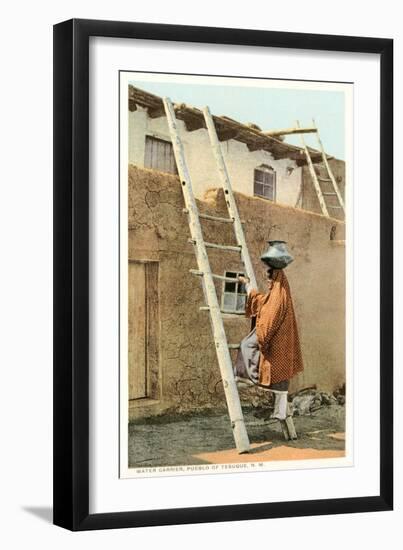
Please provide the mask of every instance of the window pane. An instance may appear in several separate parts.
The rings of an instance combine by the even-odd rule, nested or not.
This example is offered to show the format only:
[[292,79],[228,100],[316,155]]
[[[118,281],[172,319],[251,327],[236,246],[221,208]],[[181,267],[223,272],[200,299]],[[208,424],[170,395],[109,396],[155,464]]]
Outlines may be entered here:
[[266,184],[270,182],[270,179],[272,175],[270,172],[262,172],[263,176],[262,181]]
[[265,197],[271,199],[273,199],[273,195],[274,195],[273,191],[273,187],[270,185],[265,185],[263,191]]
[[238,283],[238,293],[241,294],[246,294],[246,289],[244,284],[242,284]]
[[276,173],[270,168],[262,167],[262,168],[254,170],[254,194],[274,201],[275,191],[275,185]]
[[226,282],[225,283],[225,292],[235,293],[236,291],[236,283]]
[[224,291],[226,292],[230,292],[235,293],[236,291],[236,287],[237,273],[235,272],[226,272],[228,271],[224,272],[225,277],[235,278],[234,279],[234,283],[229,282],[225,282],[224,287]]
[[261,184],[264,180],[264,174],[263,172],[259,170],[255,170],[254,175],[254,181],[257,182],[261,182]]
[[244,311],[245,309],[246,301],[246,297],[241,295],[238,295],[237,297],[237,301],[236,310],[239,311]]
[[228,310],[234,311],[235,310],[236,300],[236,294],[232,294],[224,293],[224,305],[223,309]]
[[254,187],[254,194],[257,195],[262,196],[263,194],[263,184],[255,182]]

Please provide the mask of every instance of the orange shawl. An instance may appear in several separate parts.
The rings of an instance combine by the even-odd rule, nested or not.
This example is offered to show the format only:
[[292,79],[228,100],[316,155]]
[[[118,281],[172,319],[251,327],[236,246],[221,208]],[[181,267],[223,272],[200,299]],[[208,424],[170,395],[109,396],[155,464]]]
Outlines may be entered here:
[[296,373],[303,371],[303,364],[297,327],[293,304],[287,278],[282,270],[273,270],[271,291],[266,294],[260,293],[256,290],[251,290],[248,296],[245,313],[247,317],[256,317],[256,333],[260,351],[259,380],[261,384],[268,385],[292,378]]

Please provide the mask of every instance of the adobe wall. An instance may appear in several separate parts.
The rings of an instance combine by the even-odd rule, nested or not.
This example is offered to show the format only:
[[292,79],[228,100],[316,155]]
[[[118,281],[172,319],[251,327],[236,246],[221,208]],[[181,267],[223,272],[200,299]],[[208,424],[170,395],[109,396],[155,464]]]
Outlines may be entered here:
[[[204,303],[200,280],[189,273],[189,269],[197,268],[192,245],[187,242],[189,231],[179,179],[175,176],[129,166],[129,260],[159,260],[160,316],[160,399],[142,406],[140,402],[130,402],[130,418],[159,413],[168,409],[176,411],[198,408],[225,406],[208,313],[198,310]],[[265,289],[265,268],[258,258],[266,248],[268,239],[283,238],[296,260],[286,269],[295,305],[306,371],[293,380],[291,390],[313,384],[326,391],[331,391],[344,382],[344,331],[345,299],[344,272],[344,224],[313,213],[278,205],[260,198],[248,197],[237,193],[236,197],[241,217],[245,222],[245,233],[261,290]],[[213,271],[221,275],[226,270],[241,271],[238,255],[232,252],[209,251]],[[212,242],[235,244],[231,226],[204,220],[205,240]],[[240,316],[232,316],[225,319],[229,342],[239,342],[249,331],[250,321]],[[221,189],[209,192],[206,201],[198,201],[199,210],[215,215],[227,216]],[[336,240],[329,240],[332,231]],[[217,282],[217,289],[221,292],[221,284]],[[250,399],[249,393],[244,399]]]

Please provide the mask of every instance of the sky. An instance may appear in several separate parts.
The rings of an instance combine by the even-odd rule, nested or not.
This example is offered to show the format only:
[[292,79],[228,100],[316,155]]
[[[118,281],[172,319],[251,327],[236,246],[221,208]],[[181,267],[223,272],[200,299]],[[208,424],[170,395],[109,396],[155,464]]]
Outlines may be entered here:
[[[138,79],[130,77],[130,83],[137,87],[162,97],[167,96],[175,103],[183,102],[194,107],[201,108],[208,105],[212,114],[220,116],[225,115],[243,123],[256,123],[263,131],[295,127],[295,121],[299,120],[301,127],[311,126],[314,117],[324,147],[327,153],[345,161],[344,138],[344,111],[345,99],[343,91],[321,90],[306,90],[287,88],[249,87],[233,85],[217,85],[174,82],[141,80],[140,74]],[[306,144],[318,149],[318,145],[315,135],[306,134],[305,138]],[[286,141],[295,145],[301,146],[301,139],[299,135],[285,137]],[[161,79],[168,79],[169,75],[165,77],[161,75]]]

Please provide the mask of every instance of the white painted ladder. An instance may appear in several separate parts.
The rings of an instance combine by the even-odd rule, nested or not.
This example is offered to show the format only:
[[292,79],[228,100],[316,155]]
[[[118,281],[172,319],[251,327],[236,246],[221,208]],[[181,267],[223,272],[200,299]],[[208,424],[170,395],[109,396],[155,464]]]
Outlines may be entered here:
[[[225,221],[233,221],[234,230],[238,246],[240,246],[241,258],[247,276],[250,280],[252,288],[258,288],[256,278],[245,238],[243,229],[228,173],[212,116],[208,107],[203,108],[203,112],[212,148],[216,161],[220,177],[222,187],[224,191],[224,196],[229,216]],[[280,420],[281,429],[286,440],[291,439],[297,439],[297,435],[295,429],[292,417],[291,407],[288,404],[287,411],[287,416],[285,420]],[[288,394],[288,391],[280,391],[261,387],[261,388],[274,394]],[[233,345],[229,344],[230,348],[239,348],[239,345]]]
[[[313,120],[313,126],[316,130],[316,135],[321,152],[324,166],[328,177],[322,177],[318,176],[313,165],[309,151],[302,133],[300,134],[302,144],[307,161],[310,173],[323,215],[330,218],[329,210],[337,210],[341,209],[345,214],[345,208],[344,201],[337,183],[329,164],[322,142],[319,135],[319,131]],[[319,182],[332,183],[333,191],[324,192]],[[329,204],[326,199],[328,197],[332,197],[337,199],[337,204]],[[298,128],[300,128],[299,121],[295,121]]]
[[[199,213],[193,191],[191,179],[185,158],[183,145],[178,131],[176,118],[173,105],[169,98],[164,98],[163,101],[172,140],[173,148],[182,188],[188,218],[191,237],[197,261],[198,270],[192,270],[193,274],[199,275],[202,279],[203,289],[206,303],[209,310],[215,346],[230,419],[236,446],[239,453],[248,452],[250,447],[248,435],[245,426],[239,395],[234,376],[232,361],[226,336],[221,312],[214,283],[214,279],[234,281],[234,279],[216,275],[211,272],[210,264],[207,252],[208,247],[219,248],[225,250],[235,251],[241,254],[243,258],[248,257],[250,261],[237,208],[230,190],[227,194],[231,193],[231,198],[227,199],[232,208],[233,218],[228,220],[211,216],[207,218],[237,224],[237,237],[242,233],[243,241],[236,247],[232,246],[218,245],[204,241],[200,218],[207,216]],[[254,274],[246,270],[247,276],[254,278]]]
[[[169,98],[162,98],[166,114],[185,203],[191,237],[189,240],[194,246],[198,269],[190,269],[191,273],[201,278],[206,305],[199,308],[209,311],[215,346],[232,428],[236,446],[239,453],[247,452],[250,446],[242,411],[237,385],[235,379],[230,349],[239,349],[239,344],[234,345],[227,342],[223,319],[215,288],[214,279],[231,282],[237,279],[212,273],[207,252],[207,248],[212,248],[239,253],[241,262],[253,288],[258,288],[242,225],[229,177],[217,135],[214,122],[208,107],[203,108],[204,116],[212,148],[217,164],[229,217],[225,218],[199,213],[193,191],[191,179],[185,157],[183,145],[177,127],[177,122],[173,105]],[[223,223],[232,223],[236,239],[236,246],[223,245],[204,241],[200,219],[205,219]],[[285,439],[297,439],[291,413],[289,412],[285,421],[280,422]],[[273,393],[289,393],[264,388]]]

